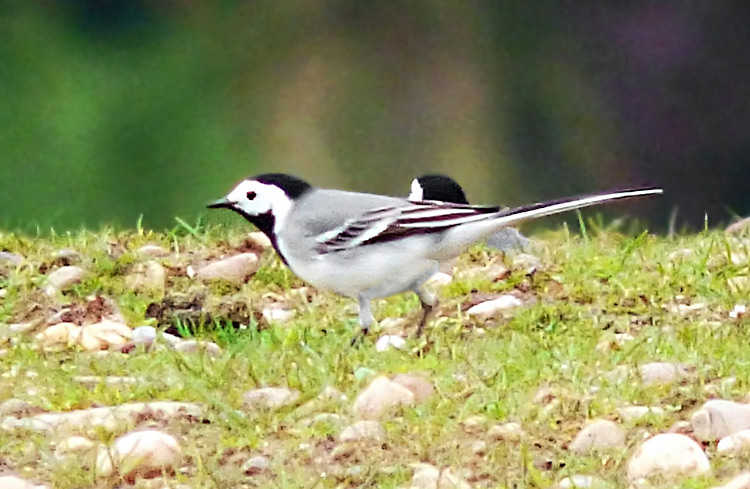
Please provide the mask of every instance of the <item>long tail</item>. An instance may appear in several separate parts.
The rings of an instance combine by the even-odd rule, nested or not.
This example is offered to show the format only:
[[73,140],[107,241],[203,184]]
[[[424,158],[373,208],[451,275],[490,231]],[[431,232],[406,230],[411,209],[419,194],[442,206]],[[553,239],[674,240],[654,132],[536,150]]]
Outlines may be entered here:
[[622,200],[645,196],[663,194],[663,189],[654,187],[644,187],[640,188],[623,189],[605,193],[594,194],[585,196],[572,197],[501,210],[493,221],[496,225],[506,226],[527,220],[546,216],[617,200]]

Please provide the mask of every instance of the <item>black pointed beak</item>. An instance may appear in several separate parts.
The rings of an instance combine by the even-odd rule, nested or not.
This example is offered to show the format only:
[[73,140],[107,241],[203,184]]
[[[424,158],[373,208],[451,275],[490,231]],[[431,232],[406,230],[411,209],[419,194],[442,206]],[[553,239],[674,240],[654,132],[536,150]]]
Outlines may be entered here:
[[225,198],[222,198],[210,203],[205,207],[210,208],[234,208],[235,203]]

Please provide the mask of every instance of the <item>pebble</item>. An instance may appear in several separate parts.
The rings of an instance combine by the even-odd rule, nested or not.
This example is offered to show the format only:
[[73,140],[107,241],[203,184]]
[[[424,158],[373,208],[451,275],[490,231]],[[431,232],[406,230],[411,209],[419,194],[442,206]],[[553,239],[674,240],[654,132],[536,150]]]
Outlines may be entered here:
[[2,299],[6,298],[8,293],[7,290],[8,289],[0,288],[0,299]]
[[81,261],[81,255],[78,251],[68,248],[65,248],[58,250],[54,253],[53,257],[56,262],[66,265],[70,265],[73,263],[77,263]]
[[513,269],[520,269],[524,271],[527,275],[531,275],[541,268],[541,260],[537,256],[525,253],[519,253],[513,257],[512,264]]
[[594,420],[585,426],[578,434],[569,447],[570,451],[576,454],[581,455],[602,450],[623,447],[625,446],[625,431],[615,423],[608,420]]
[[574,476],[567,477],[561,480],[556,486],[560,489],[604,489],[610,487],[604,480],[595,476],[587,475],[572,475]]
[[377,352],[383,352],[388,350],[392,348],[397,349],[402,349],[406,346],[406,341],[403,337],[396,335],[389,335],[387,334],[380,337],[377,341],[375,347]]
[[82,436],[77,435],[75,436],[71,436],[58,443],[53,454],[58,460],[73,456],[79,457],[87,455],[93,455],[97,446],[96,444],[87,438]]
[[672,383],[688,375],[685,365],[663,362],[653,362],[639,366],[638,369],[643,384],[648,385],[667,384]]
[[176,438],[171,435],[161,431],[152,429],[131,432],[117,438],[109,449],[101,450],[98,455],[96,462],[97,476],[108,477],[117,472],[123,477],[139,476],[144,477],[153,477],[161,475],[162,471],[172,469],[179,464],[182,458],[181,448]]
[[419,463],[412,477],[410,489],[471,489],[470,485],[453,472],[451,468],[441,470],[434,466]]
[[9,398],[0,403],[0,416],[10,416],[17,417],[26,416],[43,410],[34,406],[26,401],[14,398]]
[[67,346],[72,346],[77,343],[82,331],[81,327],[72,323],[59,323],[48,327],[35,336],[36,341],[40,343],[42,347],[52,349]]
[[17,265],[21,264],[24,258],[20,255],[4,251],[0,251],[0,263],[8,263],[13,265]]
[[429,292],[436,294],[439,290],[448,285],[453,281],[452,275],[442,272],[438,272],[429,278],[422,286]]
[[262,309],[262,315],[266,322],[270,324],[284,324],[293,319],[296,314],[294,310],[278,305],[271,305]]
[[45,290],[48,295],[53,295],[58,292],[66,289],[82,280],[84,276],[84,271],[80,267],[74,266],[63,266],[48,274],[47,279],[48,284]]
[[514,296],[509,294],[504,294],[494,299],[477,304],[471,307],[467,311],[467,315],[481,319],[487,319],[495,317],[499,315],[504,311],[523,305],[522,301]]
[[481,415],[473,415],[465,419],[461,424],[464,430],[465,431],[470,434],[475,434],[485,430],[488,421],[486,417]]
[[256,455],[247,459],[243,464],[241,470],[247,475],[254,475],[266,471],[270,468],[271,462],[269,458],[262,455]]
[[408,389],[414,394],[414,398],[417,403],[420,403],[426,400],[434,394],[435,390],[433,384],[428,380],[422,376],[410,374],[396,374],[391,380],[396,383],[399,384]]
[[222,350],[216,343],[208,341],[189,339],[191,340],[184,340],[177,343],[174,347],[175,351],[182,353],[196,354],[194,353],[205,354],[212,358],[217,358],[222,356]]
[[46,489],[46,486],[42,485],[38,485],[32,482],[13,475],[0,475],[0,488],[5,489]]
[[156,258],[168,256],[170,254],[168,250],[158,245],[154,244],[146,244],[137,249],[135,253],[142,255]]
[[131,341],[136,345],[151,345],[155,340],[157,336],[157,331],[155,327],[149,326],[140,326],[133,329],[131,333]]
[[132,335],[132,331],[127,325],[117,322],[109,320],[103,320],[103,321],[85,326],[81,331],[78,341],[83,348],[89,351],[109,350],[123,345],[129,341]]
[[130,423],[134,423],[139,419],[169,420],[179,418],[203,418],[203,409],[200,405],[193,403],[165,401],[156,401],[145,403],[128,403],[115,406],[91,408],[66,412],[46,413],[20,418],[8,416],[0,422],[0,428],[7,431],[28,430],[42,432],[48,432],[56,430],[75,430],[95,428],[100,428],[110,431],[115,431]]
[[738,304],[733,307],[733,308],[729,313],[729,317],[732,319],[738,319],[745,316],[747,313],[747,306],[743,304]]
[[729,481],[725,484],[721,486],[717,486],[712,489],[750,489],[750,472],[743,472]]
[[750,429],[745,429],[724,437],[720,439],[717,445],[717,452],[722,453],[734,453],[747,450],[750,446]]
[[638,406],[625,406],[617,409],[621,419],[626,422],[633,422],[649,416],[659,417],[663,417],[666,413],[664,409],[660,407]]
[[379,441],[383,440],[385,437],[385,430],[379,422],[371,420],[362,420],[354,423],[343,429],[339,436],[339,440],[342,442],[350,442],[366,440]]
[[150,260],[144,263],[136,263],[133,267],[129,275],[126,276],[125,283],[128,288],[141,292],[162,292],[166,289],[167,273],[165,268],[158,262]]
[[257,231],[248,234],[246,240],[250,246],[259,248],[263,250],[272,248],[272,242],[263,232]]
[[253,253],[242,253],[207,264],[195,270],[195,277],[201,280],[224,280],[238,284],[245,283],[249,277],[255,273],[260,266],[258,256]]
[[36,328],[40,323],[36,321],[31,321],[27,322],[10,324],[8,327],[8,331],[12,334],[17,335],[26,333]]
[[415,404],[415,395],[411,390],[396,382],[395,382],[384,376],[377,376],[357,397],[352,408],[354,415],[358,418],[363,419],[376,420],[385,412],[393,408],[404,406],[411,406]]
[[495,424],[488,429],[487,436],[495,441],[510,440],[517,440],[521,438],[523,434],[523,431],[520,423],[516,422],[508,422],[504,423]]
[[695,434],[698,439],[708,441],[722,438],[742,430],[750,428],[750,405],[727,400],[717,399],[707,401],[698,411],[692,414],[691,421]]
[[627,476],[632,481],[657,475],[669,478],[679,475],[699,475],[710,471],[711,467],[708,459],[699,445],[690,438],[682,434],[672,433],[656,435],[642,443],[636,450],[628,462],[627,467]]
[[275,410],[295,403],[300,396],[300,392],[296,390],[283,387],[266,387],[252,390],[245,392],[243,396],[243,407],[247,410],[257,408],[261,408]]
[[482,440],[476,440],[471,443],[471,449],[472,453],[479,456],[484,456],[487,452],[487,443]]

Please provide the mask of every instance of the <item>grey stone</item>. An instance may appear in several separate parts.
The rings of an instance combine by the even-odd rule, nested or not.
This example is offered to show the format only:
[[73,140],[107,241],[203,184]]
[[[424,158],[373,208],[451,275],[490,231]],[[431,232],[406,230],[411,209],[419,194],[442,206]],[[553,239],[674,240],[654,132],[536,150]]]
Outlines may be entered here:
[[140,326],[133,329],[131,335],[131,340],[134,344],[139,345],[151,345],[155,341],[157,334],[156,328],[149,326]]
[[251,457],[243,463],[241,470],[247,475],[253,475],[262,472],[266,471],[270,468],[271,462],[268,458],[262,455],[256,455]]
[[625,432],[614,422],[607,420],[595,420],[590,423],[580,431],[569,447],[570,451],[580,455],[607,449],[617,448],[625,446]]
[[411,406],[415,404],[415,396],[412,391],[400,384],[392,381],[384,376],[379,376],[374,379],[367,388],[360,393],[356,399],[353,406],[353,412],[357,418],[374,420],[379,418],[383,413],[397,407],[407,406]]
[[265,387],[247,391],[243,396],[243,406],[245,409],[262,408],[274,410],[295,403],[300,395],[299,391],[283,387]]
[[652,362],[640,366],[638,369],[642,382],[647,385],[662,384],[672,383],[682,378],[687,376],[687,369],[685,365],[663,362]]
[[21,264],[23,262],[24,258],[20,255],[4,251],[0,251],[0,264],[4,263],[16,266]]
[[379,422],[371,420],[361,420],[343,429],[339,436],[339,440],[342,442],[349,442],[366,440],[379,441],[385,439],[385,431]]
[[716,440],[732,434],[739,431],[750,428],[750,405],[735,402],[727,400],[716,399],[708,401],[697,411],[691,416],[691,423],[694,429],[695,435],[699,440]]
[[224,280],[240,284],[245,283],[249,277],[253,275],[259,267],[259,260],[257,255],[253,253],[244,253],[233,256],[210,263],[199,268],[195,271],[196,277],[201,280]]
[[82,280],[84,276],[84,272],[80,267],[74,266],[65,266],[57,269],[47,275],[48,286],[46,290],[49,295],[66,289]]
[[642,443],[635,451],[629,460],[627,466],[627,476],[629,480],[633,481],[654,476],[659,476],[670,479],[679,476],[699,475],[710,471],[711,467],[708,459],[700,446],[690,438],[682,434],[671,433],[656,435]]
[[183,340],[174,345],[175,351],[183,353],[203,353],[212,358],[219,358],[222,354],[222,349],[215,343],[209,341],[195,340]]

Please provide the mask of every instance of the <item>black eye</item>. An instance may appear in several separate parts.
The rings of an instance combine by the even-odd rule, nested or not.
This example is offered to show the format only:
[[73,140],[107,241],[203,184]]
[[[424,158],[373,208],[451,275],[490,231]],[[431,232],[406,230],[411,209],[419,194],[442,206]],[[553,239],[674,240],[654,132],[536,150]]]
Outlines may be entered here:
[[246,198],[249,200],[254,200],[256,196],[256,192],[252,191],[251,191],[246,194]]

